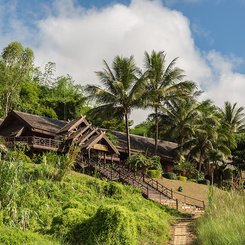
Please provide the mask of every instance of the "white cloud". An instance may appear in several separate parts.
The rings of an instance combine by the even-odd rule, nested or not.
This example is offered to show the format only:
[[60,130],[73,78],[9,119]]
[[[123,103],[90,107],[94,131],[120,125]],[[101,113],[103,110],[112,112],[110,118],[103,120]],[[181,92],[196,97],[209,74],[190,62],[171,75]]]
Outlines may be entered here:
[[[133,0],[128,6],[120,4],[116,4],[99,9],[86,9],[79,6],[71,0],[55,1],[52,11],[47,11],[45,19],[37,21],[37,31],[34,35],[28,32],[25,26],[20,22],[18,22],[18,31],[14,33],[18,38],[23,30],[26,36],[32,39],[37,64],[42,67],[49,61],[56,61],[58,74],[70,74],[74,77],[76,81],[84,85],[88,83],[97,83],[98,80],[93,72],[103,69],[102,59],[106,59],[110,64],[116,55],[121,55],[128,56],[132,54],[134,55],[138,65],[142,67],[144,51],[161,50],[166,51],[168,62],[176,57],[180,57],[177,64],[180,67],[185,70],[189,78],[197,82],[200,86],[206,90],[205,97],[210,97],[218,103],[222,104],[224,100],[236,101],[245,104],[245,97],[242,96],[242,91],[245,91],[245,75],[235,72],[233,68],[237,65],[237,57],[226,57],[214,51],[207,53],[202,52],[196,46],[191,31],[189,19],[180,12],[170,9],[162,4],[161,1],[139,0]],[[146,113],[141,111],[137,111],[132,116],[135,122],[139,122],[146,117]],[[188,0],[186,1],[197,2],[194,0]]]
[[[94,83],[98,81],[93,71],[102,70],[102,60],[105,59],[110,63],[116,55],[123,55],[128,56],[132,54],[136,57],[137,64],[142,65],[144,51],[163,50],[167,52],[167,57],[169,61],[176,57],[180,57],[177,64],[186,71],[186,74],[191,74],[190,78],[199,81],[205,80],[210,74],[210,70],[208,66],[199,51],[195,46],[190,29],[190,25],[188,19],[181,13],[177,11],[171,10],[163,6],[160,1],[135,0],[128,6],[116,4],[103,9],[96,9],[86,10],[73,5],[69,5],[65,8],[58,5],[57,9],[58,14],[50,16],[39,23],[39,34],[38,36],[40,43],[35,52],[38,63],[43,65],[50,60],[57,63],[57,71],[63,74],[70,73],[75,79],[83,84],[90,83]],[[132,115],[137,122],[146,116],[139,112]],[[64,12],[66,8],[68,11]]]

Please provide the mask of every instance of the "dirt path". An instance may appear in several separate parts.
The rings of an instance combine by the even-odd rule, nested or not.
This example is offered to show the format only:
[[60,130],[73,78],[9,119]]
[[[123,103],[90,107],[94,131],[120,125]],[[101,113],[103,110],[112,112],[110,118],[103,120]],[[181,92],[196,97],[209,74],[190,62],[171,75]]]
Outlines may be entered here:
[[173,227],[173,235],[172,242],[169,244],[174,245],[191,245],[195,238],[194,234],[193,234],[191,229],[191,225],[194,220],[195,219],[180,219],[178,223],[176,223]]

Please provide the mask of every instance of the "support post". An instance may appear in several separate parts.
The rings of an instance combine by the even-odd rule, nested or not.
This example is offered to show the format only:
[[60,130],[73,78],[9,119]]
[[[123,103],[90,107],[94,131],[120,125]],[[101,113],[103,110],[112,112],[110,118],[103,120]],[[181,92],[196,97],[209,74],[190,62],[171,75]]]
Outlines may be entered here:
[[179,206],[178,199],[176,199],[176,209],[179,210]]

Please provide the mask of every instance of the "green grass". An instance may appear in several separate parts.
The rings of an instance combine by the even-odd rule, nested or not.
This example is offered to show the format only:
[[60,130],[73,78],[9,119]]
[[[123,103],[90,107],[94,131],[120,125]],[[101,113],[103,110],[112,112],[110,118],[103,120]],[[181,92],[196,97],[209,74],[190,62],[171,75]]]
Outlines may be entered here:
[[240,245],[245,244],[245,197],[243,192],[243,194],[235,192],[218,192],[220,193],[215,193],[207,211],[203,217],[198,220],[197,225],[197,244],[208,245]]
[[[129,186],[125,186],[118,183],[105,181],[85,175],[70,171],[60,182],[52,178],[53,169],[49,166],[49,171],[41,164],[37,165],[14,162],[0,161],[0,178],[5,179],[4,184],[0,189],[0,200],[1,204],[0,213],[1,222],[0,229],[0,234],[7,230],[17,236],[16,240],[25,241],[27,233],[33,234],[29,236],[34,239],[31,243],[35,244],[34,240],[36,239],[38,244],[42,244],[41,240],[43,239],[43,245],[51,236],[53,244],[102,244],[110,245],[123,244],[127,245],[140,244],[166,244],[170,233],[170,223],[174,221],[174,216],[179,214],[143,198],[139,191]],[[7,239],[2,244],[8,244],[8,235],[4,235],[3,239]],[[9,244],[21,244],[11,241]]]

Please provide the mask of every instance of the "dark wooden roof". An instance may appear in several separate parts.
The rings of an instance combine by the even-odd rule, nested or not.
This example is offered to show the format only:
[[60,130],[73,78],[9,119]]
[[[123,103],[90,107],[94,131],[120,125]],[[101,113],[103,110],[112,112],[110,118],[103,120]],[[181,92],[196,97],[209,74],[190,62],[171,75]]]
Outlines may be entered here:
[[61,134],[63,134],[70,131],[82,123],[84,123],[87,127],[89,124],[85,118],[86,117],[81,117],[81,118],[73,120],[69,122],[64,126],[56,133]]
[[[21,120],[27,127],[31,128],[31,130],[36,131],[41,131],[48,132],[52,134],[56,134],[58,131],[59,130],[67,124],[67,122],[59,120],[53,119],[46,117],[40,116],[22,112],[17,111],[13,111],[9,113],[7,117],[4,121],[8,121],[8,118],[13,117],[14,117]],[[4,122],[0,126],[0,127],[3,126]]]
[[[130,134],[130,139],[131,147],[132,151],[137,152],[144,152],[149,155],[153,155],[154,154],[155,144],[155,139],[151,138],[135,135]],[[167,141],[159,140],[158,143],[158,148],[157,155],[158,155],[164,158],[173,158],[176,154],[176,149],[178,145],[176,143]],[[126,133],[121,132],[117,131],[105,130],[111,133],[115,136],[116,136],[118,143],[117,142],[117,147],[119,150],[119,152],[127,152],[127,144]]]

